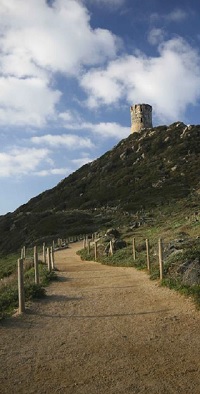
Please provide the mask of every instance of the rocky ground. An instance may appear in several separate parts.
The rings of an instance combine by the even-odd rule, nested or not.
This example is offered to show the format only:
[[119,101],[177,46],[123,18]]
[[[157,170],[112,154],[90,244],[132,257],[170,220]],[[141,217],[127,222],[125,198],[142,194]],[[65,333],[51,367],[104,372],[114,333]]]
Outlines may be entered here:
[[81,244],[74,244],[68,249],[55,253],[59,280],[53,283],[48,289],[46,298],[28,305],[27,312],[24,316],[15,316],[0,323],[0,394],[23,393],[52,394],[56,393],[77,394],[126,394],[130,393],[161,394],[200,394],[200,312],[196,311],[192,301],[166,288],[161,288],[158,283],[150,281],[147,275],[132,268],[119,268],[104,266],[94,262],[82,262],[75,252],[80,248]]

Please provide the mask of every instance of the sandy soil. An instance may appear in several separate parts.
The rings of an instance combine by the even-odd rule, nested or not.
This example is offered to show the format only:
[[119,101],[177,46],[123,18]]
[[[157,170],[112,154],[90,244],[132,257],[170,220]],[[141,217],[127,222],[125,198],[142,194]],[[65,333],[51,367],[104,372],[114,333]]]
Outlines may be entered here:
[[159,287],[158,283],[150,281],[147,275],[132,268],[117,268],[104,266],[94,262],[82,262],[75,253],[81,244],[75,244],[69,249],[55,253],[56,265],[59,270],[59,281],[52,284],[48,289],[48,296],[43,300],[30,304],[25,315],[13,317],[1,323],[0,328],[0,393],[22,393],[113,394],[124,393],[173,394],[200,394],[200,312],[196,311],[192,301],[168,289]]

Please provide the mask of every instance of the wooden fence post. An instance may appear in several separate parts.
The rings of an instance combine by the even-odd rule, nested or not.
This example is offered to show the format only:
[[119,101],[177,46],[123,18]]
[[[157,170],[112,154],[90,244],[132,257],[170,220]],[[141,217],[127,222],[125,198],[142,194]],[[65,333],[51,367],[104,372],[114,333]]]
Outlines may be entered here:
[[37,246],[34,246],[34,261],[35,277],[35,284],[39,284],[39,277],[38,262],[38,257]]
[[25,312],[25,300],[24,287],[23,270],[23,259],[18,259],[18,293],[19,307],[18,312],[19,310],[19,314],[21,314]]
[[85,250],[86,246],[86,240],[84,236],[83,243],[83,247]]
[[25,259],[26,255],[26,249],[24,245],[21,249],[21,259]]
[[150,263],[149,248],[149,241],[150,240],[146,239],[146,250],[147,264],[147,268],[150,273]]
[[113,256],[113,248],[112,241],[110,241],[110,250],[109,251],[111,256]]
[[163,249],[162,240],[163,239],[159,238],[158,246],[159,252],[159,260],[160,276],[160,280],[164,279],[163,278],[164,271],[163,256]]
[[97,259],[97,241],[94,241],[94,248],[95,262]]
[[136,260],[136,249],[135,242],[135,238],[133,238],[133,260]]
[[43,263],[46,263],[46,252],[45,243],[43,243],[43,261],[42,259]]
[[51,247],[50,253],[51,267],[53,271],[55,269],[54,262],[54,252],[53,247]]
[[51,266],[50,253],[50,249],[48,246],[47,251],[47,261],[48,271],[51,272]]
[[88,254],[90,254],[90,240],[88,240]]

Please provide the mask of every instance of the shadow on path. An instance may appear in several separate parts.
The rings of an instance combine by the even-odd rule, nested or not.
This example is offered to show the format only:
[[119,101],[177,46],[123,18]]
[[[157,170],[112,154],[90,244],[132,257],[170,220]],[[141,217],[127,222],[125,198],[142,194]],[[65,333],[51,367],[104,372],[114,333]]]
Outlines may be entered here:
[[157,314],[171,311],[168,309],[162,309],[164,310],[152,311],[137,312],[129,313],[119,314],[91,315],[59,315],[61,314],[55,315],[43,313],[32,312],[32,314],[34,314],[38,316],[45,317],[59,318],[68,319],[101,319],[125,317],[132,317],[141,315],[156,314]]

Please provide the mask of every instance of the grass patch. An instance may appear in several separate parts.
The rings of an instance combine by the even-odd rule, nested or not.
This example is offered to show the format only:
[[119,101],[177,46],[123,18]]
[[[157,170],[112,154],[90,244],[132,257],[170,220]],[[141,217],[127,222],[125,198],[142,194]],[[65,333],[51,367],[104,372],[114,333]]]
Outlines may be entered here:
[[89,261],[90,261],[94,260],[94,253],[91,253],[89,254],[87,249],[80,249],[82,250],[77,251],[77,255],[79,255],[80,256],[82,260]]
[[161,281],[161,285],[177,291],[182,294],[187,296],[191,296],[193,299],[198,309],[200,309],[200,286],[194,285],[196,286],[191,286],[183,285],[180,280],[181,279],[170,278],[166,278]]
[[[46,293],[45,288],[51,281],[57,279],[55,271],[49,272],[45,264],[39,263],[39,273],[40,283],[35,285],[34,280],[35,275],[33,267],[24,272],[24,278],[25,300],[26,302],[34,299],[38,299],[44,297]],[[17,281],[15,278],[10,284],[4,285],[0,288],[0,319],[4,318],[9,315],[13,313],[14,309],[18,308],[18,286]]]
[[6,277],[8,277],[16,270],[17,262],[18,257],[19,259],[19,254],[17,253],[13,253],[15,254],[10,254],[6,256],[0,256],[0,279],[2,279]]
[[[97,261],[105,265],[124,267],[134,267],[138,269],[145,269],[146,267],[146,261],[145,254],[142,252],[139,257],[138,256],[136,260],[133,260],[132,247],[133,246],[127,246],[126,248],[120,249],[114,252],[113,256],[109,255],[108,256],[102,253],[103,252],[99,253]],[[94,249],[91,248],[91,251],[89,255],[87,249],[83,249],[77,252],[78,256],[79,254],[82,260],[84,260],[89,261],[94,260]]]

